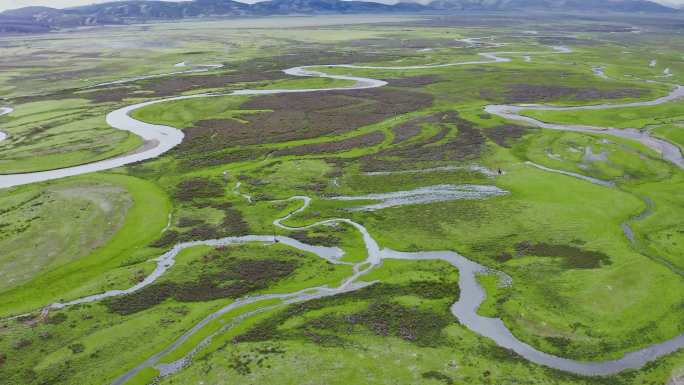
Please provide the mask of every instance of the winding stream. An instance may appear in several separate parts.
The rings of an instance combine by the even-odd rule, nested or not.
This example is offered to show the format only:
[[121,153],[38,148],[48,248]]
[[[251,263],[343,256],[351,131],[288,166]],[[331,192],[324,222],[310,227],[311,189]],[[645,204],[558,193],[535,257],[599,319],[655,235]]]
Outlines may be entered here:
[[640,213],[638,215],[623,223],[621,226],[625,235],[631,243],[635,243],[635,238],[634,233],[631,227],[630,222],[640,221],[650,216],[653,212],[654,204],[653,200],[647,197],[644,197],[643,200],[647,207]]
[[[174,373],[189,363],[192,357],[203,347],[210,343],[213,338],[247,317],[277,307],[273,306],[263,307],[239,316],[229,324],[205,338],[187,354],[175,362],[168,364],[159,364],[160,360],[167,354],[175,350],[196,333],[213,320],[231,311],[256,302],[277,299],[284,300],[282,304],[288,304],[335,295],[346,292],[357,290],[373,283],[371,282],[357,282],[358,278],[370,271],[381,263],[380,250],[377,243],[363,226],[346,218],[333,218],[302,227],[291,227],[281,223],[307,209],[312,199],[305,196],[295,196],[285,201],[302,201],[302,206],[283,217],[272,222],[275,226],[288,230],[301,230],[323,225],[339,223],[345,223],[352,226],[362,233],[368,257],[363,261],[355,264],[340,261],[344,253],[340,248],[308,245],[287,237],[277,236],[264,236],[254,235],[236,238],[226,238],[219,240],[190,242],[178,245],[158,259],[163,262],[164,271],[173,265],[174,257],[184,248],[202,245],[214,246],[248,242],[257,242],[272,243],[276,241],[301,250],[312,253],[323,259],[335,264],[346,264],[353,265],[351,276],[342,281],[340,285],[334,288],[323,286],[309,288],[293,293],[267,294],[242,298],[228,305],[209,315],[180,337],[168,347],[152,356],[139,365],[116,379],[112,384],[121,385],[142,370],[149,367],[154,367],[160,371],[160,375],[166,376]],[[83,299],[89,302],[109,296],[119,295],[114,292],[102,293],[100,298],[88,297]],[[64,305],[75,304],[83,300],[78,300]],[[149,284],[158,278],[160,274],[153,278]]]
[[610,78],[605,73],[605,67],[601,66],[597,66],[599,67],[592,67],[592,72],[597,76],[603,79],[609,80]]
[[549,172],[556,173],[568,176],[587,181],[591,183],[607,187],[614,187],[615,183],[611,181],[596,178],[576,173],[563,170],[555,169],[540,165],[530,161],[526,161],[525,163],[533,167]]
[[489,269],[468,259],[457,253],[449,251],[407,253],[387,249],[383,249],[382,254],[383,259],[428,260],[443,260],[448,262],[459,270],[459,285],[461,293],[458,301],[451,306],[451,311],[461,324],[480,335],[489,338],[501,347],[512,350],[527,360],[538,364],[573,373],[590,376],[615,374],[627,369],[637,369],[662,356],[675,352],[684,346],[684,333],[670,340],[628,353],[619,359],[615,360],[596,362],[584,362],[559,357],[540,351],[517,339],[500,319],[481,316],[477,314],[477,310],[486,297],[486,293],[477,281],[477,275],[490,273]]
[[[300,77],[320,77],[354,82],[353,86],[307,89],[247,89],[224,93],[209,93],[174,97],[138,103],[115,110],[107,115],[106,122],[113,128],[131,132],[144,140],[145,145],[138,151],[108,159],[72,167],[37,172],[0,175],[0,188],[4,188],[79,175],[94,172],[103,171],[141,161],[155,158],[175,147],[182,142],[184,135],[182,131],[173,127],[146,123],[135,119],[129,115],[134,111],[155,104],[188,99],[236,95],[259,95],[358,90],[382,87],[389,83],[383,80],[353,76],[328,74],[314,69],[331,68],[398,70],[425,69],[469,65],[477,65],[508,62],[512,59],[496,55],[517,55],[521,52],[498,52],[496,53],[479,53],[485,60],[399,67],[361,66],[342,64],[307,66],[295,67],[282,71],[288,75]],[[150,77],[141,77],[100,84],[95,86],[125,83]],[[555,53],[571,53],[571,49],[561,46],[552,47]],[[151,75],[151,77],[168,76],[164,75]]]
[[602,104],[583,106],[564,107],[560,106],[537,105],[535,104],[519,106],[513,105],[489,105],[484,108],[486,112],[506,119],[524,122],[541,128],[565,131],[569,131],[609,135],[638,141],[648,147],[662,154],[664,159],[684,169],[684,159],[679,147],[667,141],[653,137],[646,131],[641,131],[634,129],[625,129],[598,127],[579,125],[568,125],[548,123],[521,114],[525,110],[548,111],[573,111],[596,110],[650,106],[666,103],[684,97],[684,86],[678,85],[666,96],[650,101],[624,103],[620,104]]
[[[87,87],[85,89],[97,88],[106,86],[123,84],[143,80],[152,79],[176,75],[207,72],[214,69],[225,67],[221,64],[201,64],[197,65],[192,65],[191,67],[197,67],[197,69],[193,69],[159,74],[127,78],[114,81],[95,84]],[[174,67],[190,67],[185,61],[174,65]]]
[[633,223],[644,220],[653,214],[655,204],[652,199],[646,196],[641,197],[646,206],[646,208],[640,213],[624,222],[620,225],[624,235],[637,250],[642,249],[641,254],[659,263],[668,268],[673,272],[683,277],[684,277],[684,270],[683,270],[669,260],[653,253],[649,251],[639,247],[639,241],[635,236],[632,226]]
[[[479,316],[476,311],[487,295],[476,279],[476,274],[491,273],[491,270],[452,251],[401,252],[389,249],[382,249],[364,226],[346,218],[329,219],[299,228],[287,226],[283,222],[307,209],[311,201],[310,197],[298,196],[289,199],[303,202],[301,207],[284,217],[273,221],[274,225],[286,230],[300,230],[325,225],[344,223],[353,227],[362,234],[367,252],[367,260],[353,265],[352,275],[335,288],[315,287],[294,293],[270,294],[240,299],[208,316],[168,347],[114,381],[118,385],[123,383],[144,368],[155,367],[165,375],[173,373],[189,362],[193,354],[224,329],[208,337],[181,360],[172,364],[158,364],[162,356],[174,350],[211,321],[238,307],[268,299],[283,299],[287,304],[358,289],[371,283],[356,281],[381,263],[385,259],[428,260],[444,260],[459,269],[459,285],[461,293],[458,301],[451,306],[451,311],[461,324],[478,334],[492,340],[500,346],[512,350],[531,362],[582,375],[611,375],[626,369],[637,369],[649,362],[684,347],[684,334],[663,342],[627,354],[620,359],[600,362],[584,362],[558,357],[539,351],[517,339],[500,319]],[[140,151],[97,162],[57,170],[0,176],[0,188],[32,183],[110,169],[159,156],[183,141],[183,133],[174,127],[144,123],[129,116],[132,111],[155,104],[186,99],[232,95],[254,95],[351,90],[381,87],[388,83],[382,80],[344,75],[331,75],[319,70],[325,68],[399,70],[420,69],[507,62],[512,60],[498,55],[524,54],[517,52],[479,53],[485,60],[442,64],[395,67],[342,65],[294,67],[283,72],[293,76],[318,77],[355,81],[354,86],[313,89],[240,90],[224,94],[204,94],[149,101],[128,106],[109,113],[106,120],[114,128],[129,131],[144,138],[146,145]],[[654,101],[574,107],[490,105],[485,108],[487,112],[508,119],[521,121],[544,128],[560,130],[607,134],[637,140],[662,153],[665,159],[684,169],[684,162],[678,148],[668,142],[649,136],[647,132],[594,127],[550,124],[521,115],[521,111],[529,109],[565,111],[651,106],[671,101],[684,96],[684,87],[678,86],[667,96]],[[156,259],[157,265],[153,273],[143,281],[126,290],[115,290],[49,306],[56,309],[76,304],[98,301],[105,298],[132,293],[154,282],[174,264],[176,255],[186,248],[200,245],[217,246],[250,242],[270,243],[277,241],[300,250],[307,251],[335,264],[348,263],[341,260],[343,254],[341,249],[308,245],[288,237],[280,236],[250,235],[246,236],[181,243]],[[569,53],[570,49],[563,47],[554,47],[555,53]],[[96,85],[118,84],[141,79],[136,78]]]
[[[145,160],[156,158],[181,143],[184,137],[182,131],[173,127],[146,123],[132,118],[129,114],[138,109],[160,103],[197,98],[236,95],[258,95],[355,90],[375,88],[387,85],[383,80],[345,75],[334,75],[319,71],[312,68],[337,68],[391,70],[403,70],[422,69],[510,62],[510,58],[498,56],[526,54],[523,52],[495,52],[478,54],[488,60],[399,67],[371,66],[362,66],[343,64],[293,67],[282,71],[292,76],[303,77],[319,77],[342,80],[355,81],[353,86],[309,89],[247,89],[224,93],[210,93],[175,97],[144,102],[120,108],[108,114],[106,120],[111,127],[129,132],[140,136],[146,144],[138,151],[108,159],[66,168],[37,172],[0,175],[0,188],[5,188],[106,170]],[[491,105],[484,107],[487,112],[507,119],[522,121],[539,127],[560,130],[594,133],[601,133],[636,140],[662,153],[664,158],[684,168],[684,161],[678,147],[666,141],[652,137],[649,133],[631,129],[620,129],[570,125],[551,124],[521,115],[521,111],[529,109],[561,111],[576,110],[589,110],[646,106],[652,106],[668,102],[684,96],[684,87],[678,86],[668,95],[652,101],[636,102],[620,104],[604,104],[575,107],[561,107],[538,105],[515,106],[511,105]],[[573,52],[570,48],[563,46],[553,46],[553,52],[564,54]],[[140,80],[135,78],[124,81]],[[211,68],[216,68],[221,65],[216,65]],[[167,75],[152,75],[154,77]]]
[[211,240],[195,241],[180,243],[176,245],[170,250],[154,260],[157,264],[155,270],[142,281],[127,289],[123,290],[113,290],[80,298],[69,302],[55,302],[48,307],[55,309],[60,309],[69,306],[98,301],[107,298],[133,293],[153,283],[175,264],[175,257],[183,250],[197,246],[207,246],[216,247],[253,242],[266,243],[271,243],[278,242],[300,250],[312,253],[334,264],[349,264],[339,260],[343,256],[343,252],[340,248],[332,247],[314,246],[306,244],[292,238],[281,236],[257,235],[249,235],[238,237],[229,237]]
[[[459,300],[452,305],[450,310],[462,325],[480,335],[491,339],[499,346],[512,350],[524,358],[534,363],[565,371],[588,376],[615,374],[627,369],[637,369],[649,362],[678,350],[684,346],[684,334],[661,343],[628,353],[619,359],[599,362],[585,362],[559,357],[540,351],[517,339],[500,319],[477,315],[477,310],[487,296],[477,280],[477,274],[491,274],[495,272],[452,251],[403,252],[380,247],[364,226],[348,219],[342,218],[329,219],[302,227],[286,226],[283,222],[307,209],[312,199],[304,196],[298,196],[288,199],[303,201],[302,206],[284,217],[273,221],[274,225],[287,230],[300,230],[328,224],[345,223],[352,226],[362,234],[367,252],[366,260],[354,265],[352,276],[345,280],[337,288],[315,287],[294,293],[274,294],[243,298],[232,303],[205,318],[168,347],[114,381],[113,385],[121,385],[137,373],[147,367],[155,367],[165,376],[176,372],[189,363],[192,357],[200,348],[205,346],[217,335],[233,326],[238,321],[253,314],[274,308],[270,306],[250,312],[208,337],[182,358],[170,364],[158,364],[162,357],[176,349],[209,322],[238,307],[269,299],[284,299],[286,303],[299,302],[314,298],[320,298],[358,289],[372,283],[356,281],[387,259],[416,260],[444,260],[459,270]],[[302,250],[308,251],[334,263],[340,263],[341,250],[333,248],[312,246],[297,243],[288,245]],[[250,239],[261,242],[273,241],[273,237],[250,236],[241,238],[240,242]],[[203,245],[217,246],[217,241],[193,241],[192,246]],[[233,240],[227,239],[219,244],[231,244]],[[286,240],[286,237],[278,237],[279,240]],[[178,254],[169,252],[169,256]]]
[[379,171],[365,172],[362,174],[369,176],[384,176],[391,175],[414,174],[430,173],[434,172],[463,170],[480,173],[488,177],[492,177],[497,175],[496,171],[487,168],[476,164],[472,164],[467,166],[459,166],[453,165],[419,169],[400,170],[390,171]]
[[509,192],[492,185],[477,185],[467,184],[465,185],[438,185],[421,187],[409,191],[405,191],[382,193],[375,193],[363,195],[349,196],[341,196],[331,197],[332,200],[347,201],[362,201],[367,200],[380,201],[377,203],[357,206],[346,209],[349,211],[373,211],[386,208],[408,205],[423,204],[456,200],[478,200],[498,196],[507,195]]
[[[8,114],[14,111],[13,110],[13,109],[9,107],[4,107],[0,108],[0,116]],[[1,131],[0,132],[0,142],[6,139],[7,138],[7,134]]]

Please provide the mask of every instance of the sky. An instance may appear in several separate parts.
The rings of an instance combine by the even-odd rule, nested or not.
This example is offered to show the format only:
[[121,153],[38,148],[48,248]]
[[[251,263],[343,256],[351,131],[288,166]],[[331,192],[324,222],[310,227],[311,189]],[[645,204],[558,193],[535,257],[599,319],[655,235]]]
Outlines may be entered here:
[[[0,0],[0,11],[28,6],[34,6],[38,5],[59,8],[105,2],[112,1],[110,0]],[[684,0],[652,0],[666,5],[677,6],[684,6]],[[379,2],[392,3],[396,2],[396,0],[372,0]],[[252,3],[256,0],[239,0],[239,1]],[[167,0],[170,1],[181,1],[179,0]],[[595,0],[599,2],[603,0]]]

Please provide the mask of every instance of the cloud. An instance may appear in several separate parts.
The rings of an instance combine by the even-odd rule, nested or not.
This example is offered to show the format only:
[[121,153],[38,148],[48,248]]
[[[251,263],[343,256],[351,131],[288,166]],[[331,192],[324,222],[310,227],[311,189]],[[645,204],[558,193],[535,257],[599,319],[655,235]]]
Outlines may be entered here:
[[671,6],[680,8],[684,6],[684,0],[655,0],[653,1],[667,6]]

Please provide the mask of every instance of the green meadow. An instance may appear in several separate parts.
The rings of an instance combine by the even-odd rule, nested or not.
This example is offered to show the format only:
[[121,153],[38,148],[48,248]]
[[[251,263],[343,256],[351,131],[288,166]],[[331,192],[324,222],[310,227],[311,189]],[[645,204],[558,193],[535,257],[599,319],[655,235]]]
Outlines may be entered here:
[[[133,111],[132,118],[183,130],[184,142],[159,157],[106,171],[0,190],[0,382],[10,384],[105,384],[132,373],[124,384],[620,384],[676,384],[684,378],[684,351],[670,353],[640,368],[609,376],[582,376],[533,363],[460,324],[449,309],[460,297],[458,269],[441,260],[385,260],[356,279],[365,286],[331,293],[369,263],[363,236],[354,226],[333,219],[346,218],[364,226],[381,247],[407,252],[452,250],[492,270],[476,277],[487,295],[477,314],[500,319],[517,339],[542,352],[579,361],[605,361],[674,338],[684,332],[684,171],[643,143],[603,134],[545,130],[484,113],[488,104],[571,106],[655,100],[683,81],[683,41],[672,18],[635,20],[620,16],[523,18],[502,14],[473,26],[461,18],[359,17],[277,18],[148,24],[62,32],[26,39],[7,37],[14,62],[1,57],[0,94],[16,111],[0,118],[0,129],[9,135],[0,145],[0,175],[64,168],[131,153],[144,145],[139,137],[107,126],[106,113],[142,101],[208,93],[213,96],[158,103]],[[642,130],[684,148],[684,103],[675,101],[656,106],[566,111],[524,110],[523,114],[546,122]],[[198,243],[181,251],[161,277],[134,292],[58,309],[47,305],[137,285],[153,272],[160,257],[178,244],[250,235],[283,236],[341,253],[337,264],[280,242],[251,242],[219,246]],[[238,89],[310,89],[352,86],[351,81],[286,75],[281,70],[301,66],[331,74],[383,79],[388,85],[373,89],[246,96],[226,95]],[[502,195],[398,202],[377,198],[346,200],[334,198],[402,192],[442,185],[497,187]],[[512,59],[506,62],[407,69],[326,67],[331,64],[395,67],[481,61],[483,51]],[[225,65],[205,72],[170,75],[179,63]],[[295,196],[311,197],[311,205],[283,222],[292,230],[273,223],[303,207]],[[167,365],[187,358],[181,369],[161,377]],[[93,87],[97,84],[150,75],[157,77]],[[362,208],[387,201],[394,204],[371,211]],[[278,297],[307,290],[322,295]],[[472,45],[460,39],[493,36]],[[40,55],[51,55],[48,65],[35,64]],[[637,22],[644,33],[623,32]],[[570,47],[571,53],[556,53],[556,46]],[[591,71],[603,66],[607,80]],[[674,76],[659,77],[667,66]],[[247,305],[220,310],[248,299]]]

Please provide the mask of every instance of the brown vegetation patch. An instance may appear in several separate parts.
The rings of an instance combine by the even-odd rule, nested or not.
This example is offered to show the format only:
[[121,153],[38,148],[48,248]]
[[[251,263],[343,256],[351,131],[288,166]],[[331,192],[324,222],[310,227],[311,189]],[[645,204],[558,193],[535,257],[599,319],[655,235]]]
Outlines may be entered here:
[[304,243],[312,245],[320,245],[328,247],[334,247],[340,245],[341,239],[335,235],[322,233],[318,234],[310,234],[305,231],[298,231],[291,234],[290,233],[290,237]]
[[533,129],[528,127],[510,124],[503,125],[484,129],[485,135],[491,140],[500,146],[510,148],[513,141],[519,139]]
[[95,103],[120,102],[127,98],[134,97],[133,93],[135,89],[131,87],[119,87],[103,90],[85,92],[73,93],[73,97],[85,98]]
[[[370,330],[373,334],[384,337],[392,336],[416,343],[420,346],[437,346],[442,338],[442,329],[454,322],[450,317],[432,312],[418,310],[412,307],[407,307],[396,303],[379,301],[371,304],[363,311],[344,317],[344,320],[352,326],[361,325]],[[321,327],[325,328],[325,324],[321,322]]]
[[442,38],[428,39],[429,38],[420,39],[422,38],[407,39],[402,36],[397,36],[390,38],[371,38],[354,40],[349,44],[354,47],[392,48],[391,49],[403,48],[410,49],[419,49],[439,47],[454,47],[461,48],[466,46],[466,43],[459,40]]
[[275,71],[253,72],[242,72],[227,74],[196,75],[188,76],[172,76],[141,81],[143,89],[153,91],[153,96],[168,96],[190,91],[211,88],[223,88],[238,83],[247,83],[265,81],[271,81],[289,77],[281,71]]
[[357,148],[361,148],[374,146],[383,142],[385,138],[385,134],[380,131],[373,131],[373,132],[345,139],[339,141],[319,143],[313,143],[295,147],[285,148],[274,152],[274,155],[282,156],[287,155],[301,155],[325,153],[331,153],[351,150]]
[[269,151],[257,148],[240,148],[236,149],[230,150],[226,152],[221,151],[217,152],[208,152],[188,154],[183,151],[178,151],[174,150],[177,157],[181,158],[183,168],[192,169],[231,163],[238,162],[252,161],[267,155]]
[[[356,333],[362,328],[376,335],[397,337],[421,346],[438,346],[447,342],[441,331],[454,321],[446,306],[442,311],[423,310],[404,306],[392,301],[390,297],[406,295],[417,296],[428,299],[457,298],[459,294],[457,285],[452,282],[415,281],[404,285],[376,284],[353,292],[317,299],[294,305],[259,323],[249,330],[233,339],[233,343],[302,338],[324,346],[328,345],[341,346],[346,342],[340,335]],[[371,301],[370,305],[365,309],[351,314],[329,314],[311,319],[295,329],[286,331],[280,330],[279,326],[285,324],[288,319],[301,316],[307,312],[358,301]]]
[[573,37],[549,36],[536,38],[539,44],[551,46],[593,46],[603,44],[602,42],[594,40],[588,39],[584,39]]
[[198,219],[191,218],[185,217],[183,217],[178,220],[177,226],[180,227],[191,227],[202,224],[203,222],[202,220]]
[[[430,115],[418,117],[393,127],[392,130],[394,137],[392,144],[397,144],[407,140],[414,136],[418,135],[421,131],[421,127],[423,124],[434,123],[439,123],[448,116],[443,113],[436,113]],[[443,135],[449,132],[444,130]]]
[[426,372],[422,372],[421,377],[425,379],[430,379],[434,380],[439,381],[446,385],[452,385],[454,384],[454,380],[450,377],[449,376],[438,371],[430,371]]
[[22,338],[18,340],[13,344],[14,349],[18,350],[26,348],[29,346],[31,346],[33,342],[30,339],[26,338]]
[[216,239],[231,236],[241,236],[250,233],[250,229],[248,224],[244,219],[240,211],[232,207],[231,202],[222,202],[224,203],[199,205],[198,207],[211,207],[224,211],[224,218],[219,226],[207,224],[202,221],[183,218],[178,222],[178,227],[190,227],[189,230],[182,232],[175,230],[168,230],[162,234],[160,238],[150,245],[154,247],[162,248],[171,246],[181,242],[196,240]]
[[191,201],[196,198],[206,198],[221,197],[226,193],[223,185],[220,181],[212,179],[199,177],[184,180],[177,185],[175,195],[176,199],[183,201]]
[[50,324],[60,324],[66,321],[68,316],[64,313],[59,313],[50,316],[45,319],[45,323]]
[[240,211],[232,207],[232,204],[228,202],[223,203],[212,206],[215,208],[220,209],[224,212],[224,217],[221,223],[221,227],[223,234],[227,233],[231,235],[245,235],[249,233],[250,229],[248,223],[244,220]]
[[301,48],[282,55],[257,58],[244,62],[237,67],[238,71],[246,72],[255,71],[255,72],[272,70],[277,71],[281,71],[284,69],[299,66],[310,65],[353,64],[401,59],[402,55],[391,54],[380,52],[364,52],[352,51],[348,49],[338,50],[332,45],[327,46],[323,45],[318,47],[314,46],[309,48]]
[[243,376],[246,376],[252,373],[253,367],[260,368],[271,368],[270,364],[267,363],[272,355],[282,356],[286,352],[282,348],[275,346],[268,346],[262,347],[260,346],[249,350],[249,352],[243,353],[234,352],[231,356],[227,365],[230,368],[234,370],[239,374]]
[[[213,71],[209,74],[199,74],[184,76],[173,75],[166,77],[147,79],[127,83],[126,87],[138,87],[144,90],[151,90],[153,96],[162,97],[205,88],[223,88],[238,83],[270,81],[289,77],[281,71],[291,67],[305,65],[322,65],[334,63],[349,64],[398,59],[402,56],[367,52],[363,53],[346,50],[342,51],[334,51],[334,47],[321,45],[320,47],[297,49],[291,53],[272,57],[257,58],[243,62],[236,67],[236,71],[232,73],[217,73]],[[128,96],[132,96],[120,83],[109,87],[106,91],[115,90],[113,95],[108,95],[104,92],[100,93],[89,93],[82,95],[78,94],[78,89],[58,91],[40,95],[25,96],[14,99],[17,104],[62,98],[80,97],[90,99],[94,101],[119,101]],[[89,72],[63,72],[58,77],[82,77]],[[90,75],[102,75],[101,70]],[[41,77],[45,74],[37,74],[32,77]],[[91,79],[96,76],[84,76]],[[15,68],[13,63],[10,67]]]
[[105,305],[113,312],[123,315],[132,314],[150,308],[170,298],[185,302],[205,301],[222,298],[238,298],[250,292],[267,288],[272,283],[291,275],[297,267],[297,262],[289,260],[288,261],[267,259],[253,260],[238,260],[233,257],[224,262],[219,272],[201,274],[196,281],[178,283],[174,282],[155,283],[136,292],[122,296],[111,298],[105,301]]
[[564,264],[565,268],[584,269],[600,268],[603,265],[607,265],[611,263],[609,256],[601,252],[581,249],[573,246],[542,243],[533,244],[525,241],[515,245],[515,248],[517,256],[524,256],[528,255],[535,256],[564,258]]
[[603,90],[595,88],[578,88],[562,86],[548,85],[515,84],[508,87],[508,90],[504,92],[505,99],[507,103],[524,103],[554,101],[565,99],[575,101],[588,101],[602,99],[640,98],[650,92],[642,88],[623,88],[607,89]]
[[135,88],[128,86],[120,86],[114,87],[105,90],[95,89],[89,90],[75,89],[61,90],[42,94],[23,96],[18,97],[13,99],[14,103],[19,104],[29,103],[43,101],[70,99],[86,99],[96,103],[120,102],[127,98],[134,97]]
[[270,95],[253,98],[242,105],[243,109],[271,110],[266,112],[246,114],[240,118],[247,123],[233,119],[200,121],[193,127],[185,130],[186,138],[182,144],[177,147],[176,153],[182,156],[197,153],[205,156],[208,152],[222,150],[229,147],[313,138],[325,135],[341,134],[363,126],[380,122],[390,117],[427,107],[432,104],[433,97],[425,93],[386,89],[374,89],[343,92],[316,92],[294,95]]
[[[73,109],[60,116],[50,119],[31,122],[23,125],[24,131],[13,138],[16,143],[20,142],[22,146],[28,146],[40,143],[45,140],[45,136],[49,130],[83,119],[98,117],[99,113],[93,110]],[[79,141],[73,141],[59,145],[55,145],[50,147],[35,149],[31,152],[35,155],[53,154],[86,149],[97,152],[98,148],[94,148],[93,143],[89,143],[88,139],[84,139]]]
[[401,87],[420,87],[430,85],[438,82],[442,80],[441,76],[435,75],[421,75],[412,77],[400,78],[386,79],[390,86]]
[[[435,118],[442,130],[437,135],[424,141],[397,148],[391,148],[363,158],[362,170],[367,171],[389,170],[401,168],[407,165],[423,161],[461,161],[478,157],[483,149],[487,139],[474,124],[467,120],[460,118],[456,111],[437,113]],[[455,128],[459,131],[455,137],[444,140],[448,133]]]
[[134,81],[124,84],[115,84],[84,90],[80,89],[62,90],[46,94],[20,97],[14,100],[18,103],[24,103],[49,100],[71,98],[82,98],[90,100],[96,103],[119,102],[131,97],[140,96],[135,94],[136,90],[152,91],[143,97],[165,97],[195,90],[218,88],[225,88],[237,83],[251,83],[271,81],[289,77],[281,71],[272,71],[261,72],[243,72],[227,74],[193,75],[185,76],[177,75]]
[[[413,22],[414,25],[434,27],[455,27],[459,28],[468,27],[477,27],[488,28],[493,27],[500,28],[506,26],[519,26],[522,20],[529,18],[521,13],[514,18],[504,15],[478,14],[476,18],[466,12],[461,14],[453,14],[442,16],[432,17],[428,19]],[[402,27],[406,27],[406,23],[402,23]],[[529,19],[534,20],[530,17]]]
[[548,24],[544,26],[544,30],[551,32],[551,31],[560,32],[584,32],[621,33],[632,32],[635,28],[630,25],[606,24],[592,23],[588,24],[570,23],[561,23],[557,24]]
[[50,69],[46,72],[40,73],[33,73],[24,75],[16,76],[12,79],[15,81],[38,80],[49,82],[76,79],[86,79],[96,77],[103,74],[100,69],[92,68],[90,69],[59,71],[55,71],[55,69]]

